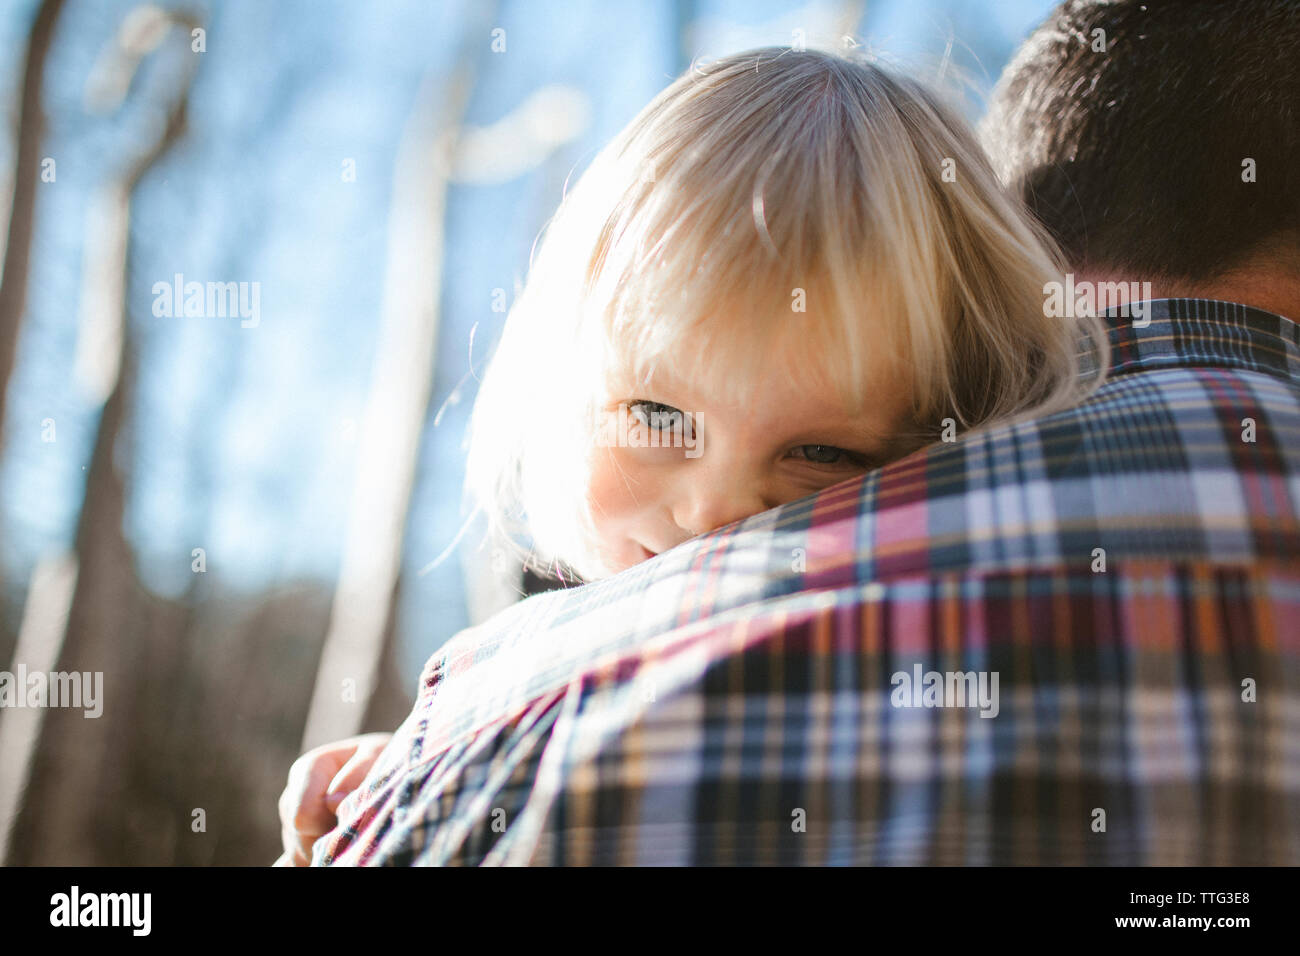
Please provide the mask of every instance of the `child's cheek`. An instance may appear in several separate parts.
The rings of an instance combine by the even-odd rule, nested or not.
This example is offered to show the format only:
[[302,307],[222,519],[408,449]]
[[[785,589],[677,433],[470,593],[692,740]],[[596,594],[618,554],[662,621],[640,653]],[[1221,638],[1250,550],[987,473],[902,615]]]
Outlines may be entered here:
[[593,513],[598,522],[618,522],[630,516],[629,512],[634,509],[634,499],[628,485],[633,476],[628,474],[628,468],[634,466],[623,453],[623,449],[602,449],[595,457],[588,486],[588,493]]
[[639,512],[650,505],[650,487],[640,480],[641,468],[634,455],[628,454],[626,449],[614,447],[605,449],[595,456],[588,491],[591,509],[598,531],[610,534],[625,531]]
[[591,575],[592,579],[614,574],[643,560],[644,553],[637,541],[635,530],[641,523],[641,516],[650,513],[653,503],[649,495],[653,484],[637,481],[637,473],[642,469],[629,449],[611,448],[602,450],[593,462],[588,484],[587,493],[596,539],[593,545],[600,567],[599,573]]

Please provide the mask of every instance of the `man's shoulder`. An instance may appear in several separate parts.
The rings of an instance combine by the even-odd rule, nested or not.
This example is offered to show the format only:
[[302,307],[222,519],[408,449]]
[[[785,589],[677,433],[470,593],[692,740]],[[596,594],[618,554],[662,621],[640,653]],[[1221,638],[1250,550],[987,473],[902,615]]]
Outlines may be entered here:
[[[1240,337],[1231,325],[1198,331],[1190,318],[1152,327],[1118,360],[1129,363],[1079,407],[937,443],[885,467],[698,537],[606,580],[532,596],[452,640],[428,662],[405,734],[401,765],[356,807],[323,859],[340,862],[566,861],[601,845],[597,859],[730,860],[692,810],[696,793],[710,806],[754,783],[755,766],[776,787],[785,754],[818,755],[826,737],[811,724],[851,704],[855,719],[834,724],[860,763],[811,763],[871,790],[905,735],[931,726],[926,713],[893,701],[898,673],[924,685],[941,648],[961,673],[1003,674],[998,726],[1037,728],[1024,753],[1077,759],[1039,714],[1039,700],[1079,693],[1078,673],[1109,695],[1192,693],[1168,683],[1178,671],[1168,624],[1191,599],[1202,603],[1186,639],[1259,653],[1276,643],[1267,621],[1293,621],[1300,540],[1300,404],[1285,350],[1272,369],[1260,367],[1268,336]],[[1106,739],[1144,739],[1168,732],[1162,715],[1120,709]],[[1111,659],[1114,646],[1135,647],[1149,667],[1130,672]],[[978,781],[988,766],[956,762],[943,780]],[[891,860],[889,849],[858,841],[852,859]],[[594,766],[616,768],[605,800],[582,787],[604,780]],[[1017,812],[1012,799],[988,810],[1009,827]],[[484,782],[472,805],[455,797],[470,780]],[[653,796],[663,826],[637,808]],[[1029,787],[1038,765],[1027,756],[1020,782]],[[1162,601],[1165,624],[1152,625],[1151,601]],[[845,833],[872,823],[869,806],[866,821],[844,817]],[[755,758],[747,763],[719,743],[727,740]],[[472,818],[448,820],[446,811],[473,808]],[[1209,768],[1207,780],[1232,779],[1228,769]],[[639,785],[648,754],[656,769]],[[626,804],[636,819],[608,815]]]
[[990,427],[921,449],[899,461],[698,537],[609,579],[529,597],[448,646],[445,667],[470,665],[505,652],[565,649],[566,662],[642,644],[653,636],[783,596],[947,572],[995,573],[1029,567],[1090,567],[1099,552],[1134,560],[1243,563],[1300,556],[1300,392],[1291,373],[1296,339],[1294,322],[1251,309],[1189,300],[1161,300],[1137,330],[1113,325],[1112,376],[1087,402],[1038,419]]
[[1290,493],[1263,499],[1251,490],[1261,485],[1292,489],[1300,473],[1300,389],[1277,376],[1235,367],[1170,365],[1115,376],[1082,405],[1034,420],[979,430],[950,443],[939,443],[784,513],[772,526],[790,548],[806,537],[813,586],[826,586],[931,571],[1008,569],[1030,564],[1086,564],[1097,547],[1146,559],[1247,561],[1300,554],[1300,534],[1295,499]]

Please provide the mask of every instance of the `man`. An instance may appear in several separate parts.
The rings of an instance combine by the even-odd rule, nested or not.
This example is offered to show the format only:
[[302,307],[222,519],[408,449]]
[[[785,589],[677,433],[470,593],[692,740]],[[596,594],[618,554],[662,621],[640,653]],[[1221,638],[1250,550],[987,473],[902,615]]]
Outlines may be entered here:
[[722,528],[606,581],[537,596],[458,636],[427,665],[414,711],[339,813],[339,828],[315,845],[313,863],[751,864],[755,863],[1300,864],[1300,773],[1291,743],[1300,735],[1300,363],[1300,265],[1296,257],[1296,112],[1300,15],[1286,3],[1166,4],[1066,3],[1031,38],[1002,81],[987,132],[1007,149],[1003,169],[1065,246],[1080,282],[1151,282],[1151,300],[1111,316],[1111,380],[1081,408],[935,445],[866,476]]
[[1183,296],[1245,303],[1295,320],[1300,316],[1300,9],[1288,0],[1099,3],[1094,0],[1073,0],[1058,7],[1024,45],[1005,70],[982,130],[995,166],[1055,236],[1079,280],[1148,280],[1156,297]]

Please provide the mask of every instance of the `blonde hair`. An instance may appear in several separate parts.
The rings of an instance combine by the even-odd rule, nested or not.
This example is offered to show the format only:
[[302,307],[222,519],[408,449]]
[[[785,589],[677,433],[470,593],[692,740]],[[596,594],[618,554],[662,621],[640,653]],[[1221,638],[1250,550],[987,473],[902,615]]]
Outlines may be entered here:
[[[551,218],[481,384],[471,419],[465,490],[488,516],[490,537],[519,546],[516,535],[531,537],[534,563],[553,562],[560,573],[600,576],[586,500],[586,472],[594,448],[592,424],[604,379],[617,368],[647,383],[658,363],[671,360],[675,376],[725,388],[719,400],[744,402],[790,331],[823,343],[821,369],[846,409],[862,409],[873,397],[864,369],[873,353],[905,369],[912,393],[911,418],[896,448],[910,451],[937,439],[948,417],[960,431],[1050,413],[1081,401],[1104,378],[1106,338],[1099,319],[1048,317],[1044,306],[1045,284],[1060,279],[1059,258],[1044,233],[1002,187],[967,124],[922,84],[874,65],[857,52],[771,47],[734,54],[691,69],[662,91],[596,157]],[[791,309],[802,290],[806,312]]]

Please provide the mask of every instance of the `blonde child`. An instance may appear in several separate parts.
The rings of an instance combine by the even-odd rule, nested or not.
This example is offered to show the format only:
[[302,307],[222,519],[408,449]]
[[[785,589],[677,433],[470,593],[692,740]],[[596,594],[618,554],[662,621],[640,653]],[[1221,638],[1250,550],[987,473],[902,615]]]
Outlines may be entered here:
[[[1044,241],[1000,187],[968,126],[925,87],[849,53],[769,47],[729,56],[689,71],[664,90],[596,158],[554,215],[481,384],[472,421],[466,480],[498,541],[532,540],[531,560],[588,580],[604,577],[719,526],[823,489],[939,439],[947,419],[955,432],[1073,404],[1098,380],[1079,375],[1080,324],[1045,316],[1044,285],[1060,275]],[[609,420],[633,415],[643,430],[656,411],[704,453],[688,456],[682,446],[630,447],[600,439],[624,433]]]
[[[490,535],[540,565],[589,581],[616,573],[703,533],[860,475],[951,434],[1075,405],[1101,382],[1083,367],[1081,345],[1104,350],[1099,320],[1048,317],[1044,287],[1060,278],[1055,252],[998,183],[968,126],[922,84],[874,65],[858,53],[764,47],[694,67],[664,90],[595,158],[552,218],[482,381],[471,421],[466,487],[487,516]],[[318,833],[294,828],[291,817],[327,822],[338,799],[359,785],[378,751],[352,738],[304,755],[286,792],[286,858],[304,862]],[[1105,369],[1106,356],[1094,353],[1087,367]]]

